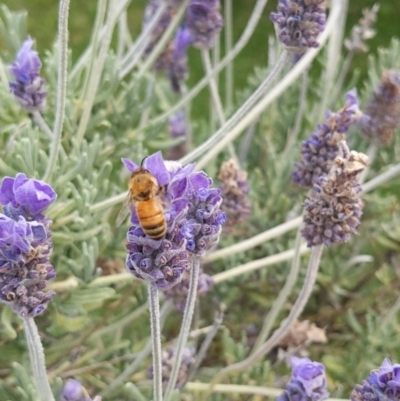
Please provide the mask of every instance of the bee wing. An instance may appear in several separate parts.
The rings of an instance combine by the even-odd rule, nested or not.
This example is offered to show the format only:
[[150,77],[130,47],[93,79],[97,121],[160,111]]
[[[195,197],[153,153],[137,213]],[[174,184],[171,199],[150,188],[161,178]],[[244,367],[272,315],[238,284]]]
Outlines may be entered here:
[[164,212],[168,212],[171,208],[171,202],[168,198],[165,192],[165,188],[163,187],[160,191],[158,195],[158,198],[163,208]]
[[122,226],[121,225],[128,215],[130,211],[130,198],[129,193],[128,195],[125,199],[121,208],[117,216],[116,221],[116,227]]

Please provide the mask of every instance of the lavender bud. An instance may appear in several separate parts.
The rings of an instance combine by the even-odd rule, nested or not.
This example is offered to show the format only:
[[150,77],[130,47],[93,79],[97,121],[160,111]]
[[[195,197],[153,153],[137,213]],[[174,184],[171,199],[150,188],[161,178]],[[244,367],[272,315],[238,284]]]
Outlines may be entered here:
[[386,358],[383,362],[379,369],[373,370],[362,384],[357,384],[351,393],[350,397],[351,401],[382,401],[391,400],[396,401],[400,400],[400,364],[392,364],[390,360]]
[[247,178],[247,173],[240,170],[237,164],[234,160],[230,160],[222,164],[218,177],[221,182],[219,186],[222,192],[223,201],[220,209],[226,214],[226,219],[227,219],[225,227],[227,230],[231,231],[239,224],[247,220],[250,214],[251,208],[251,204],[249,198],[250,189]]
[[345,39],[344,44],[347,49],[354,52],[362,52],[366,53],[369,49],[365,42],[367,40],[372,38],[376,35],[376,31],[371,28],[377,20],[377,13],[379,9],[379,4],[376,4],[370,9],[367,8],[362,11],[363,15],[358,24],[353,27],[350,34],[352,38],[348,39]]
[[[200,255],[217,243],[225,215],[219,209],[222,199],[219,195],[219,190],[209,188],[212,181],[204,172],[193,173],[194,165],[181,166],[178,162],[164,162],[160,152],[146,158],[142,167],[151,173],[163,189],[165,200],[168,205],[164,209],[166,232],[163,238],[155,240],[147,236],[141,227],[135,207],[131,209],[131,226],[128,231],[126,248],[128,252],[126,263],[127,268],[137,277],[154,283],[158,289],[165,290],[170,288],[180,281],[185,270],[189,268],[190,264],[189,258],[190,254]],[[139,166],[127,159],[122,160],[130,172],[137,170]],[[198,194],[203,189],[207,190],[207,196],[201,199]],[[201,231],[205,225],[210,226],[210,232],[205,234]],[[200,217],[198,211],[203,211]]]
[[59,401],[101,401],[101,397],[97,396],[92,400],[88,393],[79,381],[73,379],[69,379],[65,383],[59,398]]
[[325,11],[325,0],[279,0],[277,12],[270,13],[270,18],[275,24],[277,29],[278,39],[284,44],[288,51],[294,55],[303,55],[308,48],[314,48],[319,46],[317,39],[318,35],[325,29],[326,16]]
[[328,174],[320,177],[316,182],[309,198],[307,198],[304,204],[304,227],[302,231],[302,235],[307,241],[309,247],[321,244],[328,246],[334,243],[348,242],[351,234],[355,234],[360,222],[361,212],[363,205],[359,195],[361,187],[358,181],[358,174],[366,167],[368,160],[366,155],[352,151],[350,152],[344,140],[339,145],[339,155],[335,158],[332,166]]
[[193,38],[193,46],[202,49],[208,49],[213,47],[215,43],[215,38],[222,28],[223,24],[223,19],[220,10],[220,0],[191,0],[186,11],[186,19],[187,27]]
[[328,173],[333,161],[338,154],[338,143],[344,139],[349,127],[357,122],[361,113],[360,114],[356,92],[354,89],[346,94],[345,98],[346,102],[343,108],[335,113],[328,111],[326,121],[322,124],[318,125],[316,130],[312,133],[310,138],[306,140],[302,143],[301,150],[302,160],[295,164],[295,170],[292,174],[292,178],[295,183],[304,187],[311,187],[320,176]]
[[167,71],[167,75],[170,80],[171,84],[172,91],[176,93],[180,94],[182,85],[188,76],[188,66],[187,49],[189,45],[193,42],[193,38],[189,30],[185,26],[181,26],[178,30],[172,43],[171,48],[172,53],[170,58],[171,62],[169,67]]
[[16,61],[10,66],[9,70],[15,80],[9,83],[10,90],[19,104],[28,111],[33,111],[40,110],[44,105],[45,97],[48,93],[43,90],[43,86],[46,81],[38,75],[42,65],[37,52],[32,50],[33,40],[29,37],[23,44],[17,55]]
[[[190,273],[185,271],[182,278],[181,282],[165,292],[166,299],[171,299],[175,308],[176,309],[182,312],[184,311],[187,297],[189,289]],[[197,290],[197,296],[203,296],[210,290],[214,283],[212,277],[204,273],[202,269],[200,268]]]
[[323,364],[317,362],[313,362],[308,358],[298,358],[293,356],[291,357],[292,367],[292,376],[284,391],[277,399],[277,401],[321,401],[326,399],[330,396],[326,388],[326,382],[325,369]]
[[23,317],[35,317],[44,311],[53,294],[52,292],[43,292],[48,280],[55,277],[55,271],[49,260],[53,246],[51,233],[49,229],[51,222],[41,213],[57,198],[54,190],[47,184],[42,181],[26,178],[25,174],[19,173],[16,178],[4,177],[0,187],[0,202],[6,215],[0,214],[0,302],[6,303],[18,314]]
[[360,122],[362,133],[366,138],[377,143],[379,145],[388,145],[393,139],[395,130],[400,126],[400,72],[388,70],[384,72],[379,85],[368,105]]
[[[192,346],[185,346],[183,352],[181,365],[179,370],[176,384],[176,388],[180,388],[184,384],[187,379],[189,371],[191,366],[194,362],[195,348]],[[168,351],[162,350],[162,379],[163,387],[166,388],[169,380],[172,368],[174,364],[175,358],[175,348],[171,347]],[[151,365],[148,369],[148,378],[153,380],[153,368]]]

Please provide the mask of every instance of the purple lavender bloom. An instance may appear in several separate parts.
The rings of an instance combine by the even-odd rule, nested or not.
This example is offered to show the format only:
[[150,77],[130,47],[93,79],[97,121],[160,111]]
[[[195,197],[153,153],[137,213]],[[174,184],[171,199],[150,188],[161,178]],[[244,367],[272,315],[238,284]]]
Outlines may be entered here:
[[373,370],[367,378],[361,385],[357,384],[350,395],[351,401],[400,401],[400,364],[392,364],[390,360],[386,358],[383,362],[379,369]]
[[225,228],[231,231],[240,223],[246,221],[250,215],[251,205],[249,198],[250,188],[247,177],[247,173],[239,169],[237,164],[234,160],[230,160],[222,164],[218,177],[221,182],[219,186],[222,192],[223,202],[221,208],[225,213],[227,217]]
[[350,152],[345,141],[341,141],[339,149],[339,154],[335,159],[329,173],[320,177],[314,184],[310,197],[305,200],[304,207],[304,227],[302,231],[302,235],[307,241],[308,247],[322,244],[329,246],[334,243],[338,243],[347,242],[352,234],[355,234],[357,229],[360,224],[360,219],[362,212],[363,204],[360,198],[361,187],[358,181],[358,175],[366,166],[368,162],[367,156],[361,153],[354,152]]
[[9,69],[15,81],[9,83],[10,90],[20,105],[28,111],[34,111],[39,110],[43,107],[46,94],[48,93],[43,90],[43,86],[46,81],[38,75],[42,65],[37,52],[32,50],[33,40],[29,37],[23,44],[17,55],[16,61],[11,65]]
[[[218,242],[222,224],[225,220],[225,214],[219,210],[222,200],[219,189],[209,188],[213,181],[203,172],[193,172],[194,164],[183,167],[177,162],[164,162],[160,152],[157,153],[146,158],[142,166],[157,179],[159,186],[164,188],[165,197],[169,204],[165,212],[167,231],[165,237],[160,240],[154,240],[148,237],[141,228],[134,207],[131,211],[131,226],[128,231],[126,248],[128,252],[126,263],[127,268],[137,277],[154,283],[160,291],[168,289],[180,281],[184,272],[190,265],[189,256],[194,255],[201,256]],[[130,173],[140,167],[128,159],[122,159]]]
[[314,48],[319,46],[317,39],[318,35],[325,29],[326,16],[325,11],[325,0],[280,0],[278,4],[278,11],[270,14],[270,18],[276,25],[279,39],[286,47],[289,52],[295,55],[303,55],[308,48]]
[[[165,295],[166,299],[171,299],[175,308],[180,311],[183,312],[185,308],[187,297],[189,289],[190,273],[187,271],[185,271],[181,281],[173,287],[166,291],[165,290]],[[197,290],[197,297],[203,296],[210,290],[214,283],[213,278],[205,273],[200,269]]]
[[326,388],[326,382],[325,369],[323,364],[317,362],[313,362],[308,358],[299,358],[291,356],[292,368],[292,376],[284,391],[277,399],[277,401],[321,401],[326,399],[330,396]]
[[173,92],[180,94],[181,92],[181,87],[183,83],[187,78],[188,74],[188,67],[187,48],[193,41],[192,35],[186,26],[181,26],[178,30],[173,41],[172,46],[171,65],[167,71],[167,75],[170,80]]
[[53,296],[53,292],[44,292],[48,280],[55,278],[55,271],[50,262],[50,256],[53,246],[51,233],[49,229],[51,222],[41,213],[56,199],[56,194],[50,186],[42,181],[26,178],[25,174],[19,173],[16,178],[5,177],[0,186],[0,204],[2,204],[5,215],[0,214],[0,301],[9,305],[18,314],[23,317],[34,317],[42,313]]
[[59,401],[101,401],[101,397],[97,396],[92,400],[88,393],[79,381],[72,379],[66,381],[59,398]]
[[186,19],[187,27],[193,38],[193,46],[200,49],[208,49],[213,47],[215,43],[215,38],[222,28],[223,24],[223,19],[220,10],[220,0],[191,0],[186,11]]
[[365,111],[363,116],[360,120],[360,125],[362,130],[362,134],[368,139],[382,146],[387,145],[393,140],[395,131],[400,125],[400,72],[387,70],[383,74],[380,83]]
[[335,113],[328,111],[326,115],[326,120],[323,124],[319,124],[309,139],[305,140],[302,144],[301,149],[302,160],[295,164],[295,170],[292,174],[292,178],[295,183],[304,187],[311,187],[322,175],[327,174],[335,158],[338,154],[338,143],[344,139],[349,127],[357,122],[361,114],[358,107],[358,101],[355,88],[345,95],[345,103],[344,107]]
[[[185,346],[183,352],[181,365],[179,370],[176,384],[175,388],[180,388],[186,382],[189,372],[190,368],[194,362],[195,348],[192,346]],[[167,386],[175,359],[175,348],[171,347],[168,351],[162,350],[162,382],[164,389]],[[153,379],[153,368],[151,365],[148,369],[147,374],[149,379]]]

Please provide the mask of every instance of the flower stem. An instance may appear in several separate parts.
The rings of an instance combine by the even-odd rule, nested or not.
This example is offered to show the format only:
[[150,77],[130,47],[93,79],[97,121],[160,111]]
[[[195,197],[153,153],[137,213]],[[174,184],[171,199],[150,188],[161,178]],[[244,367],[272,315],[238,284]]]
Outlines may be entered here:
[[288,297],[291,292],[296,281],[299,273],[301,250],[302,237],[301,236],[301,225],[297,231],[294,250],[294,254],[292,259],[291,268],[284,285],[267,316],[264,322],[261,330],[253,347],[251,351],[252,354],[258,350],[266,340],[268,337],[272,328],[273,324],[281,309],[287,300]]
[[[89,122],[92,109],[95,99],[101,76],[107,57],[112,37],[113,30],[116,23],[117,17],[115,12],[116,8],[116,4],[115,0],[110,0],[108,7],[107,13],[106,30],[98,56],[95,63],[93,65],[93,70],[91,70],[85,99],[83,99],[84,103],[83,109],[76,137],[76,147],[79,148],[84,137],[87,126]],[[93,46],[93,53],[92,57],[96,57],[94,53],[96,49]]]
[[57,102],[52,142],[50,151],[50,155],[46,171],[43,180],[49,182],[55,169],[61,144],[62,131],[65,113],[67,80],[68,54],[68,20],[70,0],[60,0],[59,12],[58,35],[58,71],[57,94]]
[[[201,155],[203,152],[200,150],[204,147],[212,146],[217,143],[222,138],[226,136],[226,134],[242,120],[244,116],[248,114],[251,109],[270,87],[273,82],[283,69],[289,59],[286,51],[283,51],[277,63],[268,75],[256,90],[225,124],[223,124],[219,130],[207,141],[202,145],[183,158],[181,161],[184,164],[188,158],[193,157]],[[201,159],[198,163],[200,168],[204,166],[204,162]],[[226,141],[227,146],[232,141]],[[206,156],[209,161],[211,159]]]
[[211,74],[204,77],[186,94],[170,109],[168,111],[152,120],[146,128],[158,125],[183,108],[207,85],[210,79],[231,63],[231,62],[240,52],[248,42],[252,35],[266,5],[268,0],[258,0],[256,4],[245,28],[241,36],[235,45],[231,52],[230,52],[215,66]]
[[[339,19],[343,10],[343,0],[339,0],[332,3],[332,8],[327,23],[325,31],[320,35],[319,39],[320,47],[308,50],[298,62],[273,89],[259,101],[251,110],[247,110],[250,101],[246,102],[241,108],[239,114],[238,112],[228,121],[226,125],[219,130],[204,143],[179,161],[184,164],[193,161],[203,154],[207,153],[196,166],[197,170],[201,168],[213,158],[233,140],[255,119],[264,111],[266,107],[281,95],[302,73],[311,63],[318,53],[329,36],[335,28],[337,20]],[[243,112],[246,104],[246,114]]]
[[27,316],[23,321],[32,368],[32,372],[35,380],[39,397],[41,401],[54,401],[54,399],[48,379],[46,370],[44,353],[37,327],[33,318]]
[[189,287],[186,304],[183,316],[180,332],[176,346],[174,363],[171,372],[167,387],[165,393],[165,401],[168,401],[175,388],[177,382],[179,370],[181,365],[184,348],[186,344],[192,320],[196,298],[200,266],[200,262],[199,258],[195,257],[192,260],[192,264]]
[[265,231],[239,243],[213,252],[209,254],[205,257],[205,261],[209,262],[239,253],[246,251],[275,238],[279,237],[287,232],[299,227],[302,222],[302,215],[295,218]]
[[249,367],[269,352],[283,338],[302,312],[310,296],[315,283],[323,248],[323,245],[319,245],[312,248],[312,254],[311,254],[306,276],[303,286],[299,295],[288,316],[275,331],[271,337],[255,352],[241,362],[231,365],[221,370],[210,383],[210,390],[211,392],[214,385],[229,373],[243,370]]
[[162,401],[163,397],[162,392],[162,367],[161,344],[161,335],[160,320],[159,301],[158,290],[154,284],[148,282],[149,306],[150,311],[151,333],[152,348],[153,364],[153,383],[154,401]]

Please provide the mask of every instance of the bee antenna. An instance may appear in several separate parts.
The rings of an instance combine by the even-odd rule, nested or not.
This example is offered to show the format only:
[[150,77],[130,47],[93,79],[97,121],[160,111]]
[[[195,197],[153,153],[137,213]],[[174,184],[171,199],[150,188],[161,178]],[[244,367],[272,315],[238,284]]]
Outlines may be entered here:
[[140,166],[143,167],[143,164],[145,160],[146,160],[148,156],[146,156],[142,159],[141,164]]

